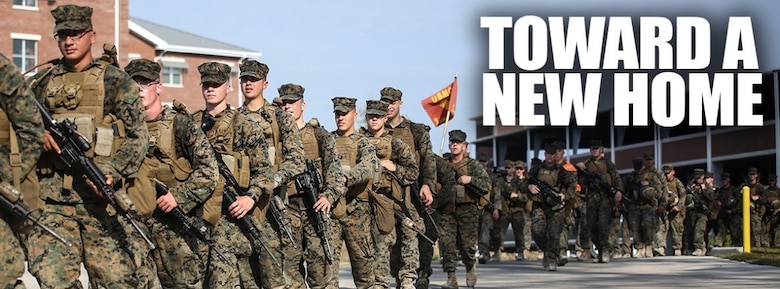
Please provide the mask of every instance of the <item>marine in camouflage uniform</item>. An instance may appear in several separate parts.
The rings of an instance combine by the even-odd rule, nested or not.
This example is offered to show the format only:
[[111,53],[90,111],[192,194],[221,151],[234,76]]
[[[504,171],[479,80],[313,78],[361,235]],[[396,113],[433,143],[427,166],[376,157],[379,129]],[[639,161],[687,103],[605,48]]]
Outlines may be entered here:
[[[152,256],[162,288],[201,288],[207,257],[201,255],[199,240],[170,213],[178,206],[192,221],[202,223],[200,208],[211,195],[219,179],[219,174],[213,150],[200,126],[179,103],[176,108],[162,105],[159,96],[163,89],[160,83],[160,64],[146,59],[138,59],[131,61],[124,70],[138,83],[141,90],[141,98],[146,111],[146,121],[150,136],[150,148],[139,172],[128,191],[129,195],[139,209],[139,214],[146,217],[145,221],[157,247]],[[156,194],[153,178],[163,182],[169,191],[163,195]]]
[[[668,201],[666,191],[667,183],[665,174],[658,169],[655,162],[654,153],[650,152],[646,152],[644,155],[644,161],[645,171],[655,174],[656,176],[650,179],[650,184],[656,191],[657,204],[654,208],[657,221],[650,225],[654,226],[655,234],[656,236],[661,224],[661,219],[667,215],[667,211]],[[659,254],[654,249],[658,247],[656,239],[644,248],[644,253],[645,257],[652,257]]]
[[761,221],[762,213],[764,209],[760,206],[766,194],[766,188],[760,183],[760,179],[758,169],[754,167],[748,168],[747,182],[740,185],[739,188],[742,188],[748,185],[750,192],[750,224],[752,247],[760,247],[762,242],[761,238],[765,235],[763,225]]
[[762,238],[762,246],[766,247],[773,246],[780,246],[778,237],[780,237],[780,230],[778,230],[778,209],[780,209],[780,189],[777,185],[777,176],[774,174],[769,174],[767,179],[769,184],[765,191],[765,199],[762,205],[766,208],[762,218],[765,234]]
[[[413,151],[401,140],[387,133],[385,126],[388,103],[381,100],[368,100],[366,112],[367,127],[360,129],[360,134],[365,135],[373,144],[382,167],[380,181],[372,193],[374,200],[374,213],[377,218],[373,232],[376,254],[375,279],[375,288],[389,288],[391,275],[396,276],[400,287],[404,289],[414,288],[417,278],[417,270],[419,266],[419,249],[417,233],[411,228],[405,226],[405,222],[396,216],[392,216],[393,211],[397,211],[410,219],[418,230],[424,230],[423,223],[413,206],[408,188],[417,180],[419,172]],[[388,218],[380,218],[379,206],[383,206]],[[384,224],[381,220],[390,220]],[[389,225],[384,227],[389,229],[383,230],[383,225]]]
[[[494,251],[491,261],[499,262],[503,251],[503,244],[508,227],[511,222],[509,214],[510,212],[510,195],[514,192],[513,181],[516,176],[515,169],[515,163],[510,160],[504,160],[504,171],[494,172],[493,194],[494,198],[500,198],[499,206],[494,209],[492,216],[495,220],[490,235],[491,247]],[[518,223],[514,223],[513,228],[517,227]]]
[[[29,173],[40,156],[43,142],[43,126],[40,113],[34,102],[34,95],[27,89],[23,76],[17,67],[8,59],[0,53],[0,131],[8,133],[7,138],[0,142],[0,181],[12,184],[19,189],[21,179]],[[0,288],[13,288],[15,284],[20,285],[21,281],[16,281],[24,272],[25,268],[23,251],[19,241],[12,230],[10,225],[20,221],[12,219],[4,212],[0,211],[0,264],[3,264],[3,268],[0,272]],[[37,199],[38,192],[27,192]],[[10,135],[12,127],[14,134]]]
[[[582,217],[579,211],[584,210],[580,193],[581,187],[575,183],[573,195],[565,205],[563,210],[563,214],[565,222],[559,239],[560,245],[560,251],[557,266],[565,266],[568,262],[568,243],[570,231],[569,227],[572,227],[576,235],[575,248],[581,255],[582,247],[582,240],[585,240],[588,248],[591,246],[589,232],[585,226],[580,226]],[[566,146],[563,142],[557,141],[552,144],[557,147],[556,153],[554,157],[556,162],[563,168],[564,174],[573,175],[575,181],[577,177],[577,169],[572,163],[564,159]],[[580,238],[584,236],[587,238]],[[566,176],[568,178],[572,176]]]
[[[346,191],[334,206],[331,217],[336,220],[331,222],[331,231],[334,256],[334,264],[339,264],[341,259],[342,244],[346,246],[351,266],[353,279],[357,288],[373,288],[375,283],[375,252],[374,241],[371,234],[374,223],[374,219],[369,202],[369,191],[376,181],[380,173],[380,166],[376,150],[370,140],[366,137],[357,133],[354,128],[354,124],[357,117],[355,106],[356,98],[337,97],[332,99],[334,106],[334,116],[338,129],[332,133],[336,141],[337,150],[341,156],[342,168],[346,181]],[[338,289],[338,276],[339,266],[332,266],[332,277],[327,288]]]
[[606,189],[593,180],[589,179],[583,173],[579,176],[587,197],[586,223],[598,251],[598,260],[593,260],[602,263],[609,263],[613,248],[617,248],[617,236],[619,216],[616,204],[622,200],[623,183],[614,164],[608,159],[604,158],[602,140],[592,140],[590,148],[591,157],[577,167],[595,176],[602,182],[616,190]]
[[[515,167],[510,171],[514,174],[507,189],[502,192],[503,203],[505,208],[504,214],[506,219],[504,228],[511,223],[513,229],[516,252],[516,260],[521,261],[525,259],[523,250],[526,247],[523,229],[530,220],[526,220],[526,206],[528,202],[527,195],[520,192],[519,188],[528,186],[526,177],[527,169],[525,162],[518,160],[512,163]],[[498,239],[501,245],[504,241],[504,234]],[[506,164],[505,167],[509,168]],[[507,231],[504,229],[503,232]]]
[[[313,217],[319,213],[326,226],[330,227],[330,209],[337,199],[343,195],[345,179],[341,171],[341,163],[337,149],[334,136],[320,126],[316,118],[304,123],[303,112],[306,107],[304,99],[304,87],[293,83],[283,85],[278,89],[283,108],[292,115],[300,131],[301,139],[306,159],[315,161],[323,177],[321,187],[315,188],[319,194],[315,203],[311,204],[304,202],[303,192],[298,192],[297,189],[288,190],[289,200],[288,215],[291,219],[291,230],[297,242],[298,249],[290,248],[286,253],[286,262],[291,262],[298,270],[297,274],[305,276],[308,288],[316,289],[325,288],[330,282],[331,278],[339,278],[332,275],[332,266],[338,268],[339,264],[327,260],[321,237],[332,238],[328,236],[321,236],[315,231]],[[306,266],[299,266],[305,262]]]
[[715,198],[714,191],[711,186],[704,181],[706,172],[701,169],[694,169],[693,181],[689,188],[690,194],[695,194],[702,203],[698,203],[694,200],[693,208],[687,212],[691,214],[693,229],[693,244],[695,251],[691,254],[694,256],[702,256],[706,254],[707,250],[705,246],[706,231],[706,227],[708,216],[703,207],[710,207]]
[[671,234],[672,246],[675,256],[680,256],[682,251],[682,244],[683,226],[686,212],[685,201],[687,198],[687,191],[682,181],[675,177],[676,172],[671,164],[662,166],[662,170],[665,174],[667,184],[665,193],[668,201],[667,206],[667,213],[664,219],[662,218],[656,238],[657,242],[654,252],[659,255],[666,256],[667,242],[668,234]]
[[[476,258],[478,235],[478,225],[475,221],[490,198],[490,192],[492,188],[491,178],[479,162],[469,157],[467,151],[466,133],[460,130],[449,131],[449,148],[451,153],[449,159],[450,170],[456,171],[457,184],[455,198],[441,210],[442,216],[440,225],[441,235],[439,242],[442,259],[442,270],[447,273],[447,281],[441,288],[457,288],[456,263],[459,257],[466,267],[467,273],[467,286],[473,287],[477,282]],[[485,194],[478,198],[477,193]],[[478,190],[479,192],[467,191],[469,190]]]
[[725,237],[727,234],[731,236],[731,246],[740,247],[742,246],[742,194],[741,189],[731,184],[731,173],[725,172],[721,174],[722,186],[717,190],[718,198],[724,203],[719,216],[719,220],[721,228],[719,229],[715,239],[715,245],[724,245]]
[[[553,197],[545,195],[538,186],[532,184],[529,180],[529,185],[521,189],[534,201],[532,214],[532,234],[537,246],[544,252],[543,269],[550,271],[555,271],[561,258],[561,245],[560,240],[562,232],[565,228],[566,209],[561,207]],[[544,182],[558,191],[557,195],[562,201],[567,202],[573,198],[577,183],[576,174],[568,171],[555,159],[555,155],[562,146],[555,144],[546,144],[545,149],[545,160],[537,167],[529,170],[529,178],[536,178],[539,182]]]
[[[305,169],[305,159],[299,131],[292,116],[264,99],[263,92],[268,84],[267,80],[269,69],[267,65],[254,60],[244,61],[240,66],[240,85],[246,100],[238,111],[259,123],[269,146],[269,159],[273,166],[275,173],[273,179],[275,192],[273,198],[279,198],[287,205],[287,192],[294,189],[293,177],[302,173]],[[303,277],[300,273],[298,263],[294,259],[300,256],[300,248],[294,248],[292,241],[284,233],[282,227],[290,224],[279,224],[271,217],[269,223],[261,222],[258,229],[270,231],[275,229],[277,233],[281,235],[282,249],[285,254],[272,248],[276,258],[285,260],[281,269],[276,266],[268,255],[262,251],[251,259],[258,264],[261,279],[273,279],[256,283],[273,284],[273,288],[287,284],[292,288],[300,288],[305,286]],[[259,220],[268,219],[264,214],[271,216],[272,212],[256,210],[254,214]],[[240,276],[248,283],[254,274],[243,269]],[[290,214],[289,210],[284,210],[283,214]],[[285,216],[288,220],[293,216]]]
[[[652,257],[652,249],[657,231],[657,223],[656,208],[658,205],[658,194],[656,188],[650,184],[655,183],[652,179],[657,178],[657,174],[647,171],[643,164],[644,160],[638,157],[633,160],[634,171],[625,177],[623,181],[626,191],[626,195],[629,202],[628,206],[629,224],[633,238],[633,242],[638,252],[633,256],[639,258],[648,257]],[[647,254],[650,247],[649,256]]]
[[[197,66],[201,76],[201,87],[207,109],[193,113],[195,121],[200,124],[215,152],[220,154],[226,165],[232,172],[242,190],[238,193],[232,187],[226,187],[224,177],[221,176],[216,188],[203,207],[203,219],[214,226],[212,236],[216,244],[211,250],[204,284],[204,288],[250,288],[257,286],[253,281],[249,282],[239,274],[246,271],[253,248],[263,254],[269,254],[264,248],[260,249],[242,232],[237,223],[238,218],[252,218],[258,228],[267,226],[267,221],[257,220],[250,210],[260,211],[267,210],[272,189],[272,166],[268,159],[268,148],[258,123],[230,108],[225,99],[230,86],[229,81],[230,66],[222,63],[208,62]],[[265,245],[272,250],[280,248],[279,236],[275,232],[267,230],[258,230]],[[232,190],[237,196],[235,203],[229,204],[223,202],[224,190]],[[218,250],[226,255],[228,262],[217,260],[214,250]],[[277,288],[285,284],[275,284],[262,284],[268,288]],[[273,263],[269,256],[268,263]]]
[[[66,116],[73,119],[94,149],[86,153],[106,176],[106,182],[114,185],[136,173],[148,148],[148,132],[144,124],[142,104],[138,96],[138,86],[125,72],[106,61],[92,58],[91,45],[97,38],[91,23],[92,8],[73,5],[63,5],[52,10],[56,25],[54,31],[63,57],[50,68],[41,70],[29,80],[30,87],[55,118]],[[91,188],[84,177],[71,175],[72,169],[67,169],[51,146],[53,142],[46,144],[37,171],[41,189],[40,198],[45,202],[41,219],[45,224],[57,224],[52,229],[75,245],[69,248],[36,226],[26,240],[30,260],[29,269],[44,288],[80,288],[80,262],[84,263],[90,278],[91,287],[125,288],[143,286],[134,274],[140,256],[134,256],[132,247],[144,244],[132,244],[127,230],[129,222]],[[116,196],[123,200],[129,198],[119,191]]]
[[[478,262],[481,264],[485,264],[491,257],[490,253],[491,249],[498,251],[498,245],[492,240],[494,229],[498,223],[500,214],[499,210],[502,206],[500,193],[499,195],[494,192],[490,196],[490,206],[486,206],[485,210],[481,211],[479,219],[478,244]],[[480,154],[478,158],[484,169],[489,174],[491,182],[491,186],[495,184],[498,180],[499,176],[493,173],[492,162],[486,154]]]
[[[403,103],[402,98],[403,92],[393,87],[384,87],[380,92],[381,100],[388,102],[388,121],[384,124],[389,133],[398,138],[408,145],[414,153],[416,162],[420,172],[416,182],[410,189],[413,203],[425,226],[425,233],[431,240],[436,241],[439,233],[436,229],[433,218],[428,216],[433,212],[431,206],[434,200],[432,190],[436,183],[436,166],[429,133],[430,127],[420,123],[416,123],[402,116],[400,112]],[[429,281],[428,277],[432,274],[431,264],[433,255],[433,244],[421,237],[418,241],[419,247],[419,264],[417,284],[418,288],[428,286]]]

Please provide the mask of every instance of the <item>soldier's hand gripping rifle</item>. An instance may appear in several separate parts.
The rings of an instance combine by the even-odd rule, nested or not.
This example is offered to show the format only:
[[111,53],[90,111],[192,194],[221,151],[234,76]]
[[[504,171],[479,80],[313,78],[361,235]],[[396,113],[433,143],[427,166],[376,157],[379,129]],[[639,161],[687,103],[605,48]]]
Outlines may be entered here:
[[565,201],[560,198],[561,193],[547,183],[536,178],[531,176],[527,176],[529,184],[536,185],[542,193],[545,200],[550,200],[555,203],[552,209],[557,210],[562,209],[565,205]]
[[693,190],[693,186],[689,187],[690,195],[691,195],[695,206],[700,209],[707,215],[709,216],[712,212],[711,210],[699,195]]
[[613,198],[616,193],[620,191],[620,190],[609,184],[604,180],[602,176],[595,173],[589,172],[583,168],[579,166],[574,166],[577,168],[578,174],[584,175],[590,184],[610,193]]
[[[167,214],[171,216],[185,229],[193,234],[197,238],[208,245],[216,254],[221,261],[229,265],[234,265],[222,252],[215,247],[216,242],[208,236],[209,232],[209,229],[202,221],[194,222],[184,213],[180,206],[177,206]],[[156,178],[154,179],[156,192],[158,198],[168,193],[169,191],[168,187]]]
[[433,218],[432,214],[435,210],[425,205],[419,195],[421,187],[417,181],[411,187],[411,194],[414,202],[416,202],[422,210],[425,215],[426,215],[434,230],[435,236],[438,236],[440,231],[439,227]]
[[316,234],[320,237],[321,246],[322,245],[328,262],[332,263],[334,259],[332,248],[329,241],[331,237],[329,227],[324,216],[324,212],[315,212],[314,205],[320,197],[319,189],[323,181],[322,176],[318,169],[316,160],[306,160],[306,169],[303,174],[299,175],[295,179],[296,188],[299,193],[303,194],[303,200],[306,207],[310,212],[309,216]]
[[157,247],[140,227],[131,213],[131,209],[125,204],[124,206],[119,203],[116,196],[116,192],[112,186],[107,183],[104,174],[90,158],[84,154],[91,149],[91,145],[85,137],[78,131],[75,123],[68,119],[56,122],[45,107],[36,99],[36,105],[41,113],[45,128],[49,131],[51,136],[57,144],[61,151],[58,156],[66,166],[75,172],[85,175],[88,180],[94,184],[105,199],[115,208],[117,212],[123,214],[133,227],[141,236],[145,240],[152,250]]
[[[240,186],[232,173],[227,166],[222,158],[222,155],[214,150],[215,158],[217,162],[219,172],[225,180],[225,184],[223,192],[223,203],[229,205],[237,201],[237,197],[240,195],[244,195],[244,191]],[[279,260],[270,253],[271,251],[263,241],[259,231],[255,225],[251,214],[247,213],[243,218],[235,220],[240,229],[246,234],[254,249],[259,251],[258,245],[267,251],[277,266],[281,266]]]
[[28,220],[71,248],[73,244],[65,239],[50,228],[39,221],[40,213],[39,211],[32,211],[21,201],[22,195],[14,186],[6,182],[0,182],[0,211],[10,213],[15,218],[22,221],[24,220]]
[[[481,189],[477,187],[474,184],[470,183],[462,186],[465,186],[465,191],[470,194],[478,200],[484,200],[486,203],[484,210],[492,213],[495,209],[492,201],[487,199],[488,192]],[[462,175],[453,167],[451,167],[455,175],[455,180],[459,180]]]

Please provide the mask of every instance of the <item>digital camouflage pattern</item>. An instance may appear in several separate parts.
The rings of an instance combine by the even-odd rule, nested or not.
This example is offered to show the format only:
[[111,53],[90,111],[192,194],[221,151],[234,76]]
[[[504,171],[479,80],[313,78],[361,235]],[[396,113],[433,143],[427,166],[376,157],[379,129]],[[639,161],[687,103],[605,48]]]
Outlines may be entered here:
[[266,79],[269,72],[269,68],[266,64],[259,62],[255,60],[249,60],[241,63],[240,68],[239,66],[240,72],[240,77],[248,76],[253,77],[259,79]]
[[[516,247],[520,250],[526,247],[523,234],[523,229],[525,225],[524,211],[527,200],[526,194],[520,194],[517,188],[520,186],[527,186],[527,181],[525,178],[521,179],[514,175],[508,183],[503,176],[498,178],[494,186],[494,192],[500,195],[502,199],[502,205],[499,219],[494,226],[493,236],[490,238],[495,240],[495,248],[497,248],[497,254],[503,251],[503,245],[508,227],[511,223],[513,230]],[[512,193],[518,193],[516,197],[512,197]],[[523,251],[519,251],[521,257]]]
[[[357,288],[373,288],[375,281],[375,254],[374,241],[371,234],[374,223],[373,215],[368,200],[343,195],[344,203],[338,203],[346,206],[346,214],[338,220],[331,222],[331,229],[334,258],[334,264],[339,264],[341,259],[342,244],[346,247],[352,269],[352,276]],[[369,182],[373,184],[375,178],[379,173],[379,160],[376,155],[376,150],[369,139],[357,133],[343,135],[337,131],[331,132],[338,143],[338,138],[348,138],[352,141],[357,143],[356,164],[343,171],[346,181],[345,185],[347,189]],[[346,108],[351,104],[353,110],[355,100],[346,98],[334,98],[334,110]],[[331,266],[331,274],[335,277],[330,279],[329,289],[339,288],[338,279],[339,266]],[[338,151],[342,156],[352,152]],[[341,166],[347,166],[343,162]]]
[[[13,128],[16,135],[20,155],[19,172],[21,177],[25,176],[35,164],[41,153],[43,138],[43,126],[40,113],[34,103],[34,97],[27,88],[20,70],[8,59],[0,53],[0,110],[0,125]],[[3,270],[0,270],[0,288],[12,288],[25,271],[25,257],[19,241],[11,230],[10,221],[5,212],[0,211],[0,264],[3,264]],[[14,184],[10,155],[11,151],[10,142],[0,143],[0,181]]]
[[[623,182],[625,186],[627,196],[630,201],[628,206],[629,220],[629,225],[633,238],[634,245],[639,252],[634,257],[644,257],[647,253],[647,247],[653,247],[655,236],[658,230],[658,219],[656,215],[656,211],[658,204],[658,194],[655,187],[649,184],[660,184],[660,182],[655,182],[651,180],[658,177],[656,173],[649,172],[642,167],[641,171],[634,171],[625,177]],[[642,185],[643,181],[648,182],[648,185]],[[650,250],[651,255],[653,250]]]
[[[172,117],[175,155],[170,157],[182,156],[188,163],[192,171],[184,182],[174,182],[166,184],[182,210],[192,216],[196,214],[193,209],[202,205],[211,195],[219,179],[219,175],[213,150],[199,124],[189,115],[178,112],[172,108],[166,106],[158,118],[147,123],[150,128],[160,126],[155,124]],[[201,284],[207,259],[201,255],[200,248],[197,238],[185,228],[181,227],[172,216],[168,215],[157,209],[154,214],[154,218],[150,218],[147,223],[158,249],[153,252],[153,256],[161,284],[166,288],[193,288]],[[164,160],[159,158],[166,153],[157,146],[162,140],[159,129],[150,129],[150,149],[146,156],[159,162]],[[155,192],[153,188],[149,192]]]
[[[457,183],[455,179],[455,175],[448,163],[448,161],[440,156],[434,154],[433,157],[436,167],[436,184],[431,189],[434,195],[434,203],[430,206],[435,210],[431,215],[434,222],[440,227],[441,222],[441,210],[453,202],[456,192]],[[431,264],[434,253],[434,246],[423,239],[419,241],[420,259],[420,268],[418,271],[418,276],[417,289],[427,289],[429,286],[429,276],[433,275]],[[437,231],[429,218],[423,216],[423,219],[426,223],[426,235],[434,241],[436,241],[442,236],[442,232]]]
[[356,100],[355,98],[341,97],[336,97],[332,99],[332,100],[334,107],[334,112],[339,112],[346,113],[351,111],[355,109],[356,105],[355,107]]
[[[444,272],[456,272],[456,260],[460,259],[464,264],[466,268],[475,268],[478,237],[478,222],[475,222],[482,210],[478,202],[460,203],[456,203],[457,198],[443,209],[440,227],[441,229],[441,234],[439,243],[443,261],[442,266]],[[465,164],[468,174],[464,174],[472,177],[471,184],[482,190],[487,191],[491,191],[491,178],[479,162],[466,156],[459,163],[452,163],[452,159],[448,160],[449,170],[454,170],[453,166],[466,162]],[[465,140],[465,134],[457,130],[450,132],[450,141],[454,138]]]
[[[617,209],[612,192],[601,187],[596,183],[592,183],[588,178],[582,175],[579,183],[583,184],[584,190],[583,194],[587,197],[586,210],[586,223],[590,232],[592,242],[596,245],[596,248],[601,256],[607,256],[599,259],[600,262],[606,261],[612,253],[613,248],[617,248],[617,237],[619,221],[619,215],[615,213]],[[608,159],[601,158],[597,159],[592,156],[584,162],[585,171],[598,176],[601,180],[619,191],[623,192],[623,182],[614,164]]]
[[62,30],[75,30],[77,31],[86,29],[91,26],[91,18],[93,10],[92,7],[72,5],[62,5],[51,11],[51,13],[55,20],[55,27],[54,32],[56,33]]
[[124,70],[132,78],[137,77],[142,77],[146,79],[154,81],[160,78],[161,65],[159,63],[146,59],[142,58],[130,61]]
[[[268,198],[272,191],[272,179],[273,170],[268,158],[266,141],[258,124],[242,114],[233,112],[229,108],[212,117],[217,123],[233,114],[230,131],[222,131],[215,129],[206,132],[206,136],[217,153],[225,154],[228,150],[250,158],[250,182],[246,194],[253,197],[255,201],[255,210],[261,210],[269,206]],[[255,282],[271,282],[266,277],[256,281],[252,276],[243,275],[242,272],[251,272],[250,265],[250,257],[253,248],[249,241],[226,210],[228,204],[223,204],[222,216],[214,228],[212,237],[216,242],[215,249],[224,253],[235,266],[231,266],[212,257],[208,263],[209,278],[204,281],[204,286],[210,288],[234,288],[242,285],[248,288],[257,288]],[[255,222],[264,242],[273,252],[262,250],[257,254],[265,257],[260,266],[276,267],[276,270],[281,271],[274,263],[269,254],[274,254],[277,260],[281,260],[281,253],[279,237],[267,221],[261,222]],[[218,135],[218,133],[227,134],[232,132],[232,147],[228,148],[218,145],[220,140],[231,139],[229,135]],[[198,111],[193,115],[197,124],[202,121],[206,111]],[[219,185],[210,198],[222,197]],[[262,284],[272,289],[283,285],[281,284]],[[215,256],[211,251],[210,255]]]
[[297,84],[290,83],[282,85],[278,90],[280,100],[285,100],[296,101],[303,98],[305,89],[301,86]]
[[[397,276],[402,287],[416,284],[417,270],[419,266],[419,246],[417,234],[414,230],[406,227],[396,220],[396,230],[388,234],[381,234],[375,228],[374,235],[376,250],[376,264],[375,271],[376,285],[380,288],[388,288],[390,284],[390,276]],[[391,137],[389,158],[396,166],[396,172],[391,172],[383,168],[381,173],[393,175],[392,179],[398,180],[403,191],[399,194],[404,196],[402,200],[393,199],[392,195],[400,193],[396,192],[385,195],[398,205],[402,213],[406,214],[416,224],[420,226],[424,223],[411,202],[407,187],[417,181],[419,170],[413,153],[409,146],[396,137]],[[370,109],[374,109],[377,114],[383,115],[381,111],[383,106],[386,115],[387,103],[382,101],[368,101]],[[380,136],[376,136],[367,129],[361,129],[361,133],[373,141],[390,135],[386,131]],[[398,261],[391,264],[391,258]],[[377,151],[381,150],[376,144]],[[367,110],[366,114],[371,113]]]
[[[694,204],[694,208],[688,211],[692,218],[694,240],[693,241],[694,249],[700,250],[706,254],[705,239],[708,214],[702,209],[701,209],[699,204]],[[714,189],[709,185],[705,183],[700,184],[693,184],[690,189],[690,194],[696,194],[703,201],[708,208],[715,199]]]
[[[43,222],[52,226],[55,231],[75,245],[67,247],[36,226],[28,237],[28,251],[30,258],[29,271],[37,277],[41,287],[68,288],[79,285],[80,263],[83,262],[91,278],[90,283],[95,287],[138,287],[138,281],[133,275],[137,265],[133,258],[132,247],[144,245],[129,244],[125,225],[128,221],[116,214],[114,208],[108,205],[106,200],[96,195],[83,178],[75,177],[72,182],[72,189],[63,188],[64,177],[68,172],[54,152],[43,152],[42,159],[52,165],[39,166],[41,170],[38,175],[41,191],[41,199],[50,203],[43,206]],[[103,173],[112,175],[115,183],[136,173],[148,148],[148,134],[144,120],[143,106],[138,95],[138,85],[122,70],[97,58],[78,74],[62,60],[49,69],[42,70],[29,79],[27,83],[36,83],[32,89],[40,102],[50,110],[56,109],[64,110],[61,102],[50,108],[47,101],[49,83],[53,77],[69,78],[105,69],[102,80],[104,88],[103,115],[93,116],[97,119],[102,119],[107,115],[113,115],[124,124],[125,137],[107,162],[97,164]],[[96,85],[100,84],[82,82],[77,86]],[[66,109],[78,109],[79,103],[74,106]],[[87,106],[96,104],[80,104]]]
[[677,251],[678,250],[682,251],[682,240],[684,227],[685,209],[685,199],[687,198],[687,194],[685,186],[678,178],[674,177],[671,181],[667,179],[667,191],[675,194],[678,200],[676,204],[670,202],[669,205],[668,214],[665,222],[661,223],[656,239],[658,245],[656,246],[659,250],[664,250],[667,246],[667,235],[671,233],[672,244],[673,250]]
[[201,78],[201,83],[217,83],[221,84],[227,82],[229,79],[231,70],[230,66],[224,63],[214,62],[207,62],[200,64],[197,68],[200,74]]
[[401,90],[391,87],[386,87],[380,90],[380,96],[381,100],[385,101],[389,103],[390,103],[401,100],[403,94]]
[[[325,288],[330,282],[330,278],[338,278],[338,276],[333,277],[331,266],[339,267],[338,263],[329,264],[322,245],[320,236],[316,232],[311,221],[313,210],[305,206],[303,199],[299,194],[297,198],[290,198],[289,206],[286,212],[291,221],[291,231],[297,243],[297,248],[290,246],[284,247],[285,255],[285,272],[289,277],[291,288],[302,288],[306,286],[313,289]],[[304,147],[317,147],[317,155],[305,155],[306,159],[318,159],[318,165],[322,168],[323,186],[319,189],[319,196],[323,196],[334,206],[337,199],[343,195],[345,179],[341,171],[341,163],[335,141],[334,136],[318,124],[315,119],[305,124],[301,131],[308,130],[313,131],[315,139],[302,138]],[[323,218],[327,226],[336,221],[323,214]],[[305,271],[298,264],[306,263]],[[306,276],[306,284],[303,284],[303,276]],[[317,142],[310,145],[307,140]]]

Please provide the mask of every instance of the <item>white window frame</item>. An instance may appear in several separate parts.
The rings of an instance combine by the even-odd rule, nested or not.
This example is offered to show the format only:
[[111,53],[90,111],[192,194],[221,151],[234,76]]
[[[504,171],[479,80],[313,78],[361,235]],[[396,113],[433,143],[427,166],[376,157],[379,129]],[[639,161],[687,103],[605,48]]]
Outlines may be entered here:
[[[19,67],[23,72],[39,64],[38,58],[39,48],[39,44],[41,39],[41,35],[18,33],[11,33],[12,45],[13,47],[13,42],[17,40],[28,41],[33,41],[35,45],[34,50],[32,57],[34,61],[33,66],[29,67]],[[12,60],[16,58],[17,56],[21,55],[22,61],[26,60],[28,55],[24,54],[18,54],[14,51],[12,51]],[[36,69],[29,74],[34,74],[37,70]]]
[[[161,81],[162,79],[162,84],[166,87],[183,87],[183,81],[184,69],[180,68],[166,67],[162,67],[161,74],[162,74]],[[173,71],[178,71],[179,79],[179,83],[176,83],[172,82],[173,78]],[[168,81],[164,81],[166,76],[168,77]]]
[[[26,2],[21,5],[17,4],[13,4],[12,7],[13,9],[28,10],[35,11],[39,11],[38,2],[38,0],[22,0],[22,2]],[[25,4],[32,4],[32,6],[28,5]]]

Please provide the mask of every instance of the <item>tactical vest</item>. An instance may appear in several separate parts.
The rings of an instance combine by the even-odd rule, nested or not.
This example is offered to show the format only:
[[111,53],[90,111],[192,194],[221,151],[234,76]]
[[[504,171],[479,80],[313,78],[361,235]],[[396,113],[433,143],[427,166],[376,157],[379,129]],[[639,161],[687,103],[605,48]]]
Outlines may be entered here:
[[[468,203],[479,203],[477,199],[476,200],[472,194],[466,192],[465,186],[457,184],[456,187],[455,204]],[[462,176],[466,175],[470,175],[468,169],[468,164],[474,160],[465,156],[460,162],[456,163],[451,163],[454,169]]]
[[[9,163],[12,168],[13,187],[19,188],[22,176],[21,169],[21,154],[17,137],[11,123],[4,110],[0,110],[0,144],[9,144]],[[5,93],[4,91],[0,91],[0,92]],[[0,86],[3,86],[2,82]]]
[[[126,137],[126,132],[122,120],[111,114],[105,114],[104,109],[105,91],[104,74],[110,63],[103,61],[98,61],[96,65],[92,65],[89,69],[79,72],[68,72],[63,69],[49,68],[40,79],[44,78],[51,74],[44,91],[45,104],[51,113],[53,118],[58,121],[69,119],[77,125],[78,129],[90,143],[91,149],[84,154],[88,157],[92,157],[94,162],[99,165],[108,163],[118,147],[123,143]],[[53,165],[59,171],[65,172],[63,179],[63,189],[72,191],[73,176],[59,161],[45,162],[38,167],[45,169]],[[55,201],[72,201],[79,202],[80,197],[74,193],[68,200],[63,200],[58,196],[40,196],[44,199],[49,198]],[[34,87],[37,83],[33,83],[30,87]]]
[[[316,137],[315,130],[320,127],[318,123],[315,118],[311,120],[305,127],[300,130],[300,134],[301,140],[303,147],[305,159],[310,160],[319,160],[320,163],[318,167],[318,170],[324,177],[322,159],[320,155],[319,147],[319,143]],[[287,195],[291,196],[295,195],[299,193],[294,182],[290,181],[287,185]]]
[[127,192],[135,204],[140,216],[148,216],[152,214],[156,207],[157,196],[153,179],[161,181],[169,188],[177,186],[186,181],[192,171],[189,160],[178,155],[176,151],[174,120],[180,112],[170,109],[165,109],[162,113],[162,119],[148,122],[146,123],[150,138],[148,151],[135,179],[130,180]]
[[[357,164],[358,142],[358,136],[354,134],[349,136],[342,136],[334,135],[337,149],[341,157],[342,169],[344,171],[348,171]],[[366,201],[368,200],[368,192],[373,182],[367,182],[352,186],[347,188],[345,195],[348,199],[357,198]]]
[[[247,116],[259,123],[263,131],[264,136],[268,145],[268,154],[269,160],[273,167],[274,172],[277,172],[283,159],[283,151],[279,127],[280,123],[278,121],[281,117],[282,110],[276,107],[270,106],[266,101],[265,105],[256,111],[250,111]],[[265,111],[268,105],[274,112],[270,114]],[[248,111],[250,110],[245,107]]]
[[397,138],[409,146],[414,154],[415,158],[415,161],[419,166],[421,157],[418,151],[410,125],[405,127],[399,127],[393,128],[389,130],[392,136]]
[[603,160],[597,161],[589,160],[585,162],[587,171],[594,173],[603,177],[606,183],[613,187],[614,181],[609,171],[607,160],[601,159]]
[[[240,187],[245,189],[249,187],[250,177],[250,166],[249,157],[233,151],[233,140],[235,131],[234,124],[235,117],[238,112],[235,110],[225,110],[215,117],[215,123],[211,130],[205,133],[208,140],[214,149],[216,153],[220,154],[227,167],[231,170]],[[222,214],[222,204],[225,179],[220,175],[217,185],[211,196],[203,205],[203,219],[215,226]],[[202,110],[192,115],[196,123],[201,123],[206,112]],[[255,210],[256,213],[261,210]]]

